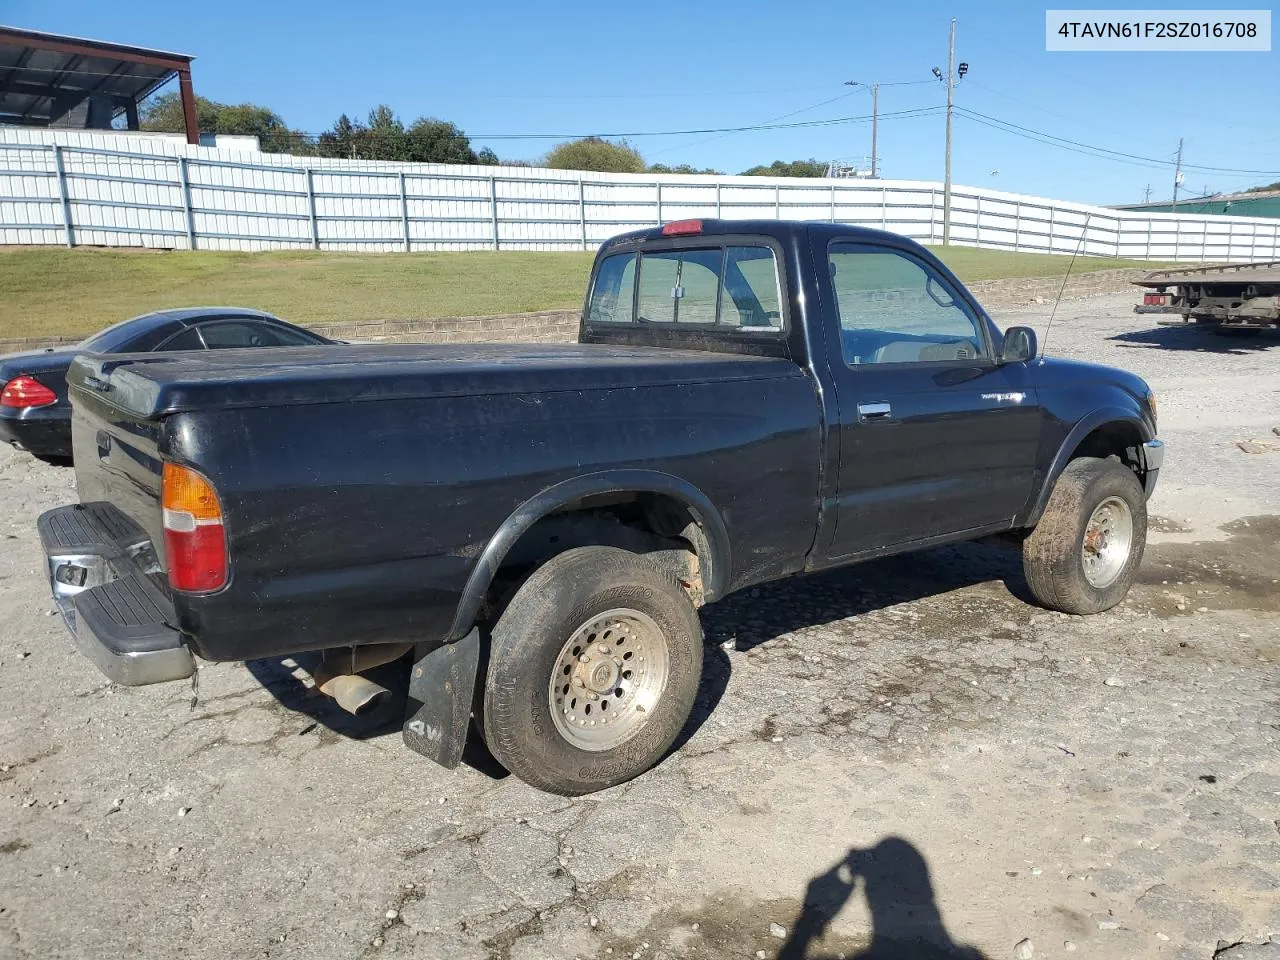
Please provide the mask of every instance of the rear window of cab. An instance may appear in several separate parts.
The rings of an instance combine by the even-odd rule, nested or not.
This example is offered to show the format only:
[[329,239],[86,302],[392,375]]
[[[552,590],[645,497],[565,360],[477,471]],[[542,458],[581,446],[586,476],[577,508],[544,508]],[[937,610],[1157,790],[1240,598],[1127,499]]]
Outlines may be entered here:
[[600,261],[588,305],[587,322],[593,325],[659,325],[671,327],[725,328],[750,332],[774,332],[782,330],[781,293],[775,252],[768,246],[729,245],[611,254]]

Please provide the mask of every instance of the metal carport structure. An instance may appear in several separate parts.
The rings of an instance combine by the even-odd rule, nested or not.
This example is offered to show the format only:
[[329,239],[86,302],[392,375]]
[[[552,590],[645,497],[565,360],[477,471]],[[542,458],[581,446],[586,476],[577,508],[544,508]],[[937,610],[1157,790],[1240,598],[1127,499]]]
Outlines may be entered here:
[[76,126],[89,129],[107,129],[115,117],[124,114],[128,130],[138,130],[138,104],[174,77],[178,77],[187,143],[200,143],[190,71],[191,56],[131,46],[0,26],[0,123],[34,126]]

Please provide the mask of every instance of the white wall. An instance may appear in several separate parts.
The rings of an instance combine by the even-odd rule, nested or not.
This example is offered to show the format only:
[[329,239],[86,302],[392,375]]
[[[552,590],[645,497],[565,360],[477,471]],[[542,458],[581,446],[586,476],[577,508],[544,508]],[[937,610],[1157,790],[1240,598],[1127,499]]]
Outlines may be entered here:
[[[890,230],[926,243],[942,241],[942,184],[920,181],[603,174],[528,168],[353,161],[247,153],[121,133],[0,127],[0,243],[250,250],[295,248],[376,252],[481,249],[588,250],[614,234],[686,217],[765,218],[834,221]],[[961,245],[1039,252],[1185,261],[1280,259],[1280,219],[1131,212],[969,187],[953,187],[952,241]]]

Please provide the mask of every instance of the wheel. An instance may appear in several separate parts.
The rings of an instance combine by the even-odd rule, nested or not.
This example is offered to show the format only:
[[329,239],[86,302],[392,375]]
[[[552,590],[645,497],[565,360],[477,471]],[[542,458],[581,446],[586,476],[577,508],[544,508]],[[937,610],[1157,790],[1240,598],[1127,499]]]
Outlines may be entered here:
[[633,553],[612,547],[585,547],[566,551],[544,564],[516,592],[492,630],[483,704],[484,740],[498,761],[516,776],[535,787],[564,795],[580,795],[625,782],[648,770],[664,756],[688,719],[700,682],[703,653],[702,631],[695,609],[676,580]]
[[1081,458],[1071,462],[1057,479],[1041,520],[1023,543],[1023,568],[1032,594],[1043,607],[1084,616],[1105,611],[1124,599],[1132,583],[1144,551],[1147,529],[1146,503],[1142,488],[1132,471],[1113,459]]

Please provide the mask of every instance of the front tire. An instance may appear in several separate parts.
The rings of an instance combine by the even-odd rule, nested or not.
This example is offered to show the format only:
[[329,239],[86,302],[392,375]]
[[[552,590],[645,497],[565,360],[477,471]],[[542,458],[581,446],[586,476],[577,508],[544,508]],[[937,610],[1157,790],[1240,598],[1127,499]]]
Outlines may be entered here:
[[1147,529],[1146,505],[1143,490],[1133,472],[1114,459],[1080,458],[1069,463],[1056,482],[1041,520],[1023,543],[1023,570],[1035,600],[1047,608],[1077,615],[1101,613],[1122,601],[1130,589],[1144,551]]
[[493,628],[484,690],[483,725],[486,744],[504,767],[532,786],[563,795],[582,795],[630,780],[660,762],[687,721],[697,693],[702,669],[703,637],[696,612],[677,580],[630,552],[610,547],[585,547],[566,551],[544,564],[518,590]]

